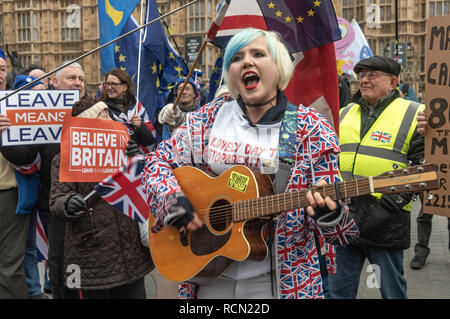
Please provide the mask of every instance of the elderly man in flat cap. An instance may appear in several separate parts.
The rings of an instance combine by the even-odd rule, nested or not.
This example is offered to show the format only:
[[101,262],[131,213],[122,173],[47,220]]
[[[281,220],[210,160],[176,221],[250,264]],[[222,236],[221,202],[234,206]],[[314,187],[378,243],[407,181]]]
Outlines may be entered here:
[[[380,56],[374,56],[358,62],[354,68],[360,83],[360,89],[353,97],[351,103],[340,111],[340,171],[344,180],[348,181],[363,177],[379,175],[396,167],[401,168],[407,167],[409,162],[418,163],[424,157],[424,138],[417,133],[417,113],[424,110],[424,105],[401,98],[397,89],[401,67],[395,60]],[[362,269],[366,257],[373,268],[365,270],[375,272],[369,283],[372,288],[379,288],[382,298],[407,298],[407,290],[403,267],[403,251],[410,246],[410,214],[412,193],[386,195],[375,193],[369,195],[353,198],[349,206],[351,215],[357,223],[360,230],[360,237],[349,246],[336,248],[337,273],[329,278],[331,298],[356,298]]]

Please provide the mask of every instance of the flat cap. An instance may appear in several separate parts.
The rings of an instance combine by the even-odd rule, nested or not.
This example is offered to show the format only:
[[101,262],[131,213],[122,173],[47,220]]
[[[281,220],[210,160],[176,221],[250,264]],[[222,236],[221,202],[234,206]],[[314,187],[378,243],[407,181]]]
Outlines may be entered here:
[[401,69],[401,65],[393,59],[391,58],[380,56],[372,56],[372,57],[362,60],[357,63],[354,68],[354,72],[357,74],[363,69],[365,69],[377,71],[381,71],[397,76],[400,74]]

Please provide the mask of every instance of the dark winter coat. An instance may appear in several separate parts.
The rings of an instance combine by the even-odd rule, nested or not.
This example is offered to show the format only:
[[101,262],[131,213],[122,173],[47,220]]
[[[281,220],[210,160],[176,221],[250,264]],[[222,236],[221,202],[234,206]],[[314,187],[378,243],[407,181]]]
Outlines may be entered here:
[[[379,200],[372,196],[364,196],[351,199],[349,206],[351,214],[357,224],[360,231],[360,237],[355,240],[351,245],[368,245],[386,249],[407,249],[410,245],[410,233],[411,229],[410,212],[403,210],[402,207],[411,200],[413,194],[409,193],[403,193],[401,194],[384,194]],[[353,97],[352,102],[357,103],[361,106],[361,137],[365,136],[377,118],[389,104],[399,97],[399,91],[395,90],[388,98],[379,101],[372,109],[362,97],[359,91]],[[424,156],[424,137],[415,132],[412,138],[407,155],[408,160],[417,165]],[[400,198],[404,200],[400,203],[397,202]]]
[[[92,208],[92,212],[76,216],[69,215],[66,210],[66,204],[70,197],[77,194],[85,196],[91,192],[96,183],[59,183],[60,153],[54,159],[52,165],[52,183],[50,197],[50,210],[58,217],[66,221],[64,244],[65,267],[72,264],[79,265],[81,272],[81,289],[108,289],[132,283],[149,273],[154,267],[148,247],[144,247],[141,243],[138,223],[117,210],[96,194],[87,200],[88,207]],[[72,273],[68,272],[66,277]]]

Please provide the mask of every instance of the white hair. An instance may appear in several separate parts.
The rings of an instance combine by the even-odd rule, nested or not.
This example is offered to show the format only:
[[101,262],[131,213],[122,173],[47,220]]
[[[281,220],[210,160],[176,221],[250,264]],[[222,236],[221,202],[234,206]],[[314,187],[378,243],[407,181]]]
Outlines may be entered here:
[[66,67],[62,68],[55,73],[54,77],[58,79],[61,78],[64,73],[66,68],[69,67],[82,69],[80,70],[83,71],[84,74],[84,71],[81,65],[77,62],[69,63],[72,61],[65,61],[59,66],[64,66]]

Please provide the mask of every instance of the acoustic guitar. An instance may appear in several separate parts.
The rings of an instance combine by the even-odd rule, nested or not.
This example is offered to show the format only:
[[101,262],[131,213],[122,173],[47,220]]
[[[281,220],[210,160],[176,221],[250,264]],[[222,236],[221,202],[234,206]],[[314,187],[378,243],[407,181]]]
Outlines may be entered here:
[[[268,175],[260,174],[244,166],[234,166],[217,177],[213,177],[194,167],[186,166],[174,169],[174,174],[183,192],[190,200],[203,223],[203,227],[196,231],[180,232],[174,227],[164,228],[156,233],[149,232],[149,246],[154,263],[160,273],[169,280],[179,282],[188,280],[200,284],[209,283],[223,273],[232,262],[248,259],[263,261],[268,251],[261,228],[267,221],[267,217],[286,211],[309,206],[306,197],[307,190],[299,190],[286,193],[273,195],[274,188]],[[328,196],[334,200],[338,198],[345,199],[370,194],[375,192],[389,194],[407,192],[419,192],[438,188],[437,167],[433,163],[391,171],[376,177],[370,177],[337,183],[337,187],[331,184],[310,188],[313,192],[320,192],[323,197]],[[149,228],[155,224],[154,217],[150,213]],[[336,187],[340,195],[336,194]]]

